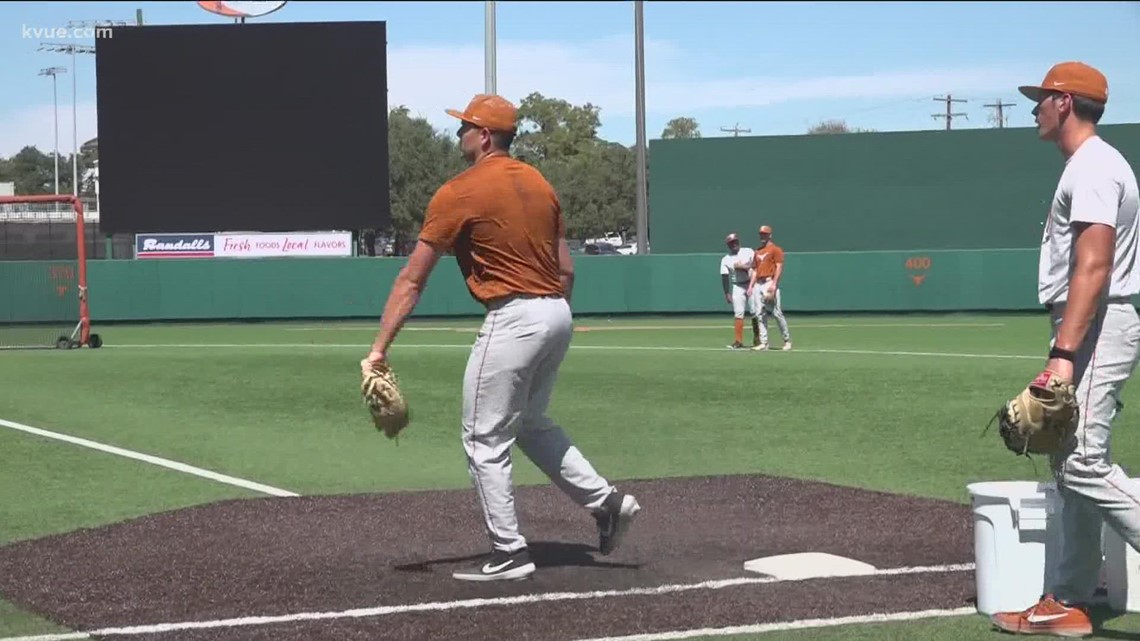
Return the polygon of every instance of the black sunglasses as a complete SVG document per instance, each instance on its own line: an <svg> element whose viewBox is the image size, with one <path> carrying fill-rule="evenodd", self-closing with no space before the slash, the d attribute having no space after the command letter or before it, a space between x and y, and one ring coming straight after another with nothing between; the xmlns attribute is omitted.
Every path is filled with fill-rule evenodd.
<svg viewBox="0 0 1140 641"><path fill-rule="evenodd" d="M467 121L463 121L460 127L457 132L457 137L462 138L467 131L478 128L477 126Z"/></svg>
<svg viewBox="0 0 1140 641"><path fill-rule="evenodd" d="M1031 112L1031 115L1036 117L1040 110L1041 106L1044 102L1060 98L1066 95L1066 94L1059 92L1049 92L1044 95Z"/></svg>

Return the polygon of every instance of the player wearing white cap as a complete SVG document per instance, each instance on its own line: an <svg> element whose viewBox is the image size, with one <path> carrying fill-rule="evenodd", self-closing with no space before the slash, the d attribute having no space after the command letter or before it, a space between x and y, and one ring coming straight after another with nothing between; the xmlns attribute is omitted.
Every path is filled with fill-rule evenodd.
<svg viewBox="0 0 1140 641"><path fill-rule="evenodd" d="M721 280L726 302L732 304L734 315L734 342L727 347L731 349L745 349L743 342L743 320L746 312L750 314L754 338L753 345L758 346L761 342L760 331L759 306L754 297L748 294L748 288L751 276L754 253L750 247L741 247L740 240L736 233L730 233L725 240L728 250L727 254L723 256L720 265Z"/></svg>

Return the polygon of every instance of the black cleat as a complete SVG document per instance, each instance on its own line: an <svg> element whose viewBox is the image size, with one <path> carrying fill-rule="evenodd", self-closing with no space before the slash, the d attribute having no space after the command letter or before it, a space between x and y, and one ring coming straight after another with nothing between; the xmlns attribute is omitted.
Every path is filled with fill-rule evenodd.
<svg viewBox="0 0 1140 641"><path fill-rule="evenodd" d="M593 515L597 523L599 535L599 550L602 555L608 555L617 549L641 507L633 496L615 491L607 497L602 508Z"/></svg>
<svg viewBox="0 0 1140 641"><path fill-rule="evenodd" d="M537 568L529 556L528 550L523 549L513 553L509 553L496 550L482 563L468 570L453 573L453 578L466 581L482 581L521 580L531 577Z"/></svg>

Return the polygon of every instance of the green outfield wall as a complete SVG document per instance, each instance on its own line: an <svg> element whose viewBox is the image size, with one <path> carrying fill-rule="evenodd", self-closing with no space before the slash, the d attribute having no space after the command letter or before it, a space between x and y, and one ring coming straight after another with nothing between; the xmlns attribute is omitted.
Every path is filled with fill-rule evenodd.
<svg viewBox="0 0 1140 641"><path fill-rule="evenodd" d="M721 252L725 235L737 231L746 244L754 245L760 224L772 225L776 241L791 252L933 249L966 249L1035 248L1064 163L1054 144L1040 141L1032 128L913 132L731 137L651 141L648 155L650 245L654 254ZM1100 134L1140 169L1140 124L1101 126Z"/></svg>
<svg viewBox="0 0 1140 641"><path fill-rule="evenodd" d="M240 319L339 318L377 317L404 259L386 258L314 258L306 259L101 260L88 262L91 315L95 322ZM789 253L781 289L783 305L788 312L880 312L1039 309L1036 299L1036 251L1030 250ZM719 254L579 257L573 306L577 314L728 312L719 279ZM59 283L50 277L60 266L45 262L0 262L0 322L70 321L74 306L61 303ZM420 316L459 316L483 313L469 296L453 259L447 258L437 268L415 313Z"/></svg>

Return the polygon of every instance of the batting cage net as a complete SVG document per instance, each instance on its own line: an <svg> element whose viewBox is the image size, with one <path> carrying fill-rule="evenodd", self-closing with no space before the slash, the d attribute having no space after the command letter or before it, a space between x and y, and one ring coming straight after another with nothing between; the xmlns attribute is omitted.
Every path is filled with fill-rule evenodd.
<svg viewBox="0 0 1140 641"><path fill-rule="evenodd" d="M0 349L101 347L101 337L90 332L86 254L86 229L82 202L74 196L0 196Z"/></svg>

